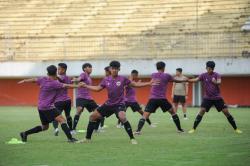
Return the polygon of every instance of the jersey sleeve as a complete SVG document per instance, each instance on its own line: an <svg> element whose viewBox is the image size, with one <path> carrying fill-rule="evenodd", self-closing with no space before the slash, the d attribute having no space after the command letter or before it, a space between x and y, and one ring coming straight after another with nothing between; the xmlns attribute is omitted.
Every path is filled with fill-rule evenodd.
<svg viewBox="0 0 250 166"><path fill-rule="evenodd" d="M131 82L128 78L124 77L124 86L126 87L130 85L131 83Z"/></svg>
<svg viewBox="0 0 250 166"><path fill-rule="evenodd" d="M54 81L53 84L53 89L60 89L64 88L63 83L62 83L58 81Z"/></svg>
<svg viewBox="0 0 250 166"><path fill-rule="evenodd" d="M86 77L85 73L82 73L80 76L80 83L81 81L84 82L86 78Z"/></svg>
<svg viewBox="0 0 250 166"><path fill-rule="evenodd" d="M204 79L204 74L200 74L198 78L199 78L200 81L203 81Z"/></svg>
<svg viewBox="0 0 250 166"><path fill-rule="evenodd" d="M99 85L103 88L106 88L106 79L104 78Z"/></svg>
<svg viewBox="0 0 250 166"><path fill-rule="evenodd" d="M39 77L38 79L37 77L37 85L41 85L42 81L43 81L43 77Z"/></svg>

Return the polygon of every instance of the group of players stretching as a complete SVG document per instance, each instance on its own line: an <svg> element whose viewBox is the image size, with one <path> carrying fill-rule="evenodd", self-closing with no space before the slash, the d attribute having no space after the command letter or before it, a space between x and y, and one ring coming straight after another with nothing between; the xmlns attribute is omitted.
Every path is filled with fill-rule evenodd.
<svg viewBox="0 0 250 166"><path fill-rule="evenodd" d="M32 134L47 130L52 121L55 129L55 135L58 135L58 123L60 123L62 129L68 139L68 142L85 143L90 142L94 131L103 126L104 120L113 114L115 114L119 121L123 126L129 137L132 144L138 144L133 135L140 135L145 122L154 127L149 118L151 113L155 113L159 106L162 111L170 113L179 133L185 132L181 127L180 121L176 111L179 102L181 102L184 110L184 118L187 118L185 112L185 100L183 99L187 94L187 90L184 95L177 94L182 92L175 86L187 86L187 82L196 82L201 81L205 91L200 111L196 117L192 128L188 133L194 133L204 114L213 106L220 112L222 111L237 134L242 132L237 127L233 117L229 112L227 107L220 93L219 85L221 84L221 77L218 73L214 72L215 64L213 61L207 61L206 66L207 72L203 73L196 78L190 79L181 75L182 70L178 67L176 78L165 72L165 63L161 61L156 63L156 67L157 71L151 75L151 80L147 82L137 81L138 71L133 70L129 78L119 75L120 67L120 62L116 61L111 61L108 67L105 67L106 75L98 86L93 86L90 75L92 71L92 64L86 63L82 66L83 72L78 78L71 78L66 75L67 67L66 63L59 63L58 67L51 65L47 67L47 76L43 77L21 80L19 84L27 82L36 82L40 89L38 105L38 110L41 122L42 124L20 133L21 138L23 142L27 142L27 137ZM75 132L81 114L85 108L91 113L87 128L86 137L82 140L78 140L72 137ZM151 86L149 100L143 112L136 99L135 88L145 87L146 86ZM138 124L137 130L133 133L130 123L126 117L126 110L129 106L135 112L139 112L142 116ZM90 94L90 91L96 91L98 92L106 88L108 93L108 98L104 104L98 106ZM73 121L70 115L71 105L71 101L67 92L67 88L77 88L77 93L76 104L77 110ZM169 82L174 82L174 87L176 90L172 92L175 108L166 98L167 86ZM65 112L66 120L60 113Z"/></svg>

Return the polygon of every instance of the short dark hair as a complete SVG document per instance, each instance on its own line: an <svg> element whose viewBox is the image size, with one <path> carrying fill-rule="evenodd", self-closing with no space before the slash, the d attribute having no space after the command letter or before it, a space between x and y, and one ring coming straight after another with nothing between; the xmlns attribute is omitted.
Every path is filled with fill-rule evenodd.
<svg viewBox="0 0 250 166"><path fill-rule="evenodd" d="M182 72L182 68L177 68L176 71L180 72L181 74Z"/></svg>
<svg viewBox="0 0 250 166"><path fill-rule="evenodd" d="M207 61L206 66L207 67L214 69L215 67L215 62L213 61Z"/></svg>
<svg viewBox="0 0 250 166"><path fill-rule="evenodd" d="M58 66L64 69L65 69L66 72L67 69L67 65L64 63L59 63Z"/></svg>
<svg viewBox="0 0 250 166"><path fill-rule="evenodd" d="M107 66L103 69L108 72L111 70L109 70L110 66Z"/></svg>
<svg viewBox="0 0 250 166"><path fill-rule="evenodd" d="M132 69L131 74L137 74L137 76L139 72L137 70L133 70Z"/></svg>
<svg viewBox="0 0 250 166"><path fill-rule="evenodd" d="M120 67L121 66L119 61L111 61L109 66L113 68L115 68L119 69Z"/></svg>
<svg viewBox="0 0 250 166"><path fill-rule="evenodd" d="M166 64L162 61L160 61L156 63L156 66L157 70L161 70L165 68Z"/></svg>
<svg viewBox="0 0 250 166"><path fill-rule="evenodd" d="M89 63L84 63L82 66L82 70L83 70L88 67L91 68L92 68L92 65Z"/></svg>
<svg viewBox="0 0 250 166"><path fill-rule="evenodd" d="M56 76L57 74L57 67L55 65L51 65L47 67L47 72L49 76Z"/></svg>

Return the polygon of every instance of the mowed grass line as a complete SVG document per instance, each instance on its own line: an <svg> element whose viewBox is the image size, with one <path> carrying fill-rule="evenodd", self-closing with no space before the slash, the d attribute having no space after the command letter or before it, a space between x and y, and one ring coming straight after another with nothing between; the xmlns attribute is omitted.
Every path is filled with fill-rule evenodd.
<svg viewBox="0 0 250 166"><path fill-rule="evenodd" d="M7 145L4 143L14 137L19 138L19 132L38 125L40 121L35 107L0 107L0 166L36 166L40 165L59 166L94 166L98 165L103 166L125 166L129 165L148 166L162 166L166 165L177 166L183 165L190 166L216 166L220 165L231 166L229 165L245 166L250 163L250 109L246 108L230 109L239 127L244 133L240 135L234 133L231 127L222 113L219 113L213 109L206 115L195 134L178 134L174 125L168 113L164 114L160 110L151 116L152 122L158 123L156 128L150 128L146 123L143 130L143 135L136 137L139 143L138 145L131 145L124 129L116 129L116 117L108 118L104 123L109 127L102 133L93 135L93 143L89 144L70 144L66 142L66 138L61 131L58 137L53 136L52 126L48 131L30 136L26 145ZM183 121L182 114L179 109L179 114L183 128L187 131L191 128L195 117L199 108L188 108L188 116L189 120ZM128 109L127 117L135 130L140 117L138 113L134 113ZM78 129L86 129L89 113L85 111L81 117L78 127ZM76 135L76 138L81 139L86 135L81 133ZM72 117L76 110L72 109Z"/></svg>

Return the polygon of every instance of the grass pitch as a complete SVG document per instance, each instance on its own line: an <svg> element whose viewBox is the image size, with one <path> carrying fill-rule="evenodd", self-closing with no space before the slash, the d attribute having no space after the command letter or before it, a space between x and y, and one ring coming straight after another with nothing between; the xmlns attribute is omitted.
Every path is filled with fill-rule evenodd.
<svg viewBox="0 0 250 166"><path fill-rule="evenodd" d="M113 116L105 120L105 124L108 126L103 133L93 135L93 142L90 144L70 144L66 142L66 138L61 129L58 137L54 137L52 125L48 131L32 135L28 138L28 142L24 145L8 145L4 143L15 137L19 139L19 132L35 126L40 123L38 113L35 107L0 107L0 165L4 166L99 166L163 166L167 165L174 166L218 166L222 165L229 166L244 166L249 165L250 161L250 108L244 108L230 109L239 127L244 133L240 135L235 133L222 113L219 113L213 109L204 117L195 134L178 134L169 114L159 111L151 116L151 122L157 123L157 128L151 128L145 123L143 131L143 135L136 137L139 143L138 145L131 145L124 129L117 129L115 124L117 119ZM183 120L181 111L179 109L179 116L181 120L182 127L187 131L191 128L195 117L199 108L188 108L188 120ZM134 113L128 109L127 116L134 130L135 130L140 117L138 113ZM87 111L82 114L78 125L78 129L86 129L89 114ZM78 133L75 137L79 139L84 137L85 133ZM72 109L72 118L76 109Z"/></svg>

